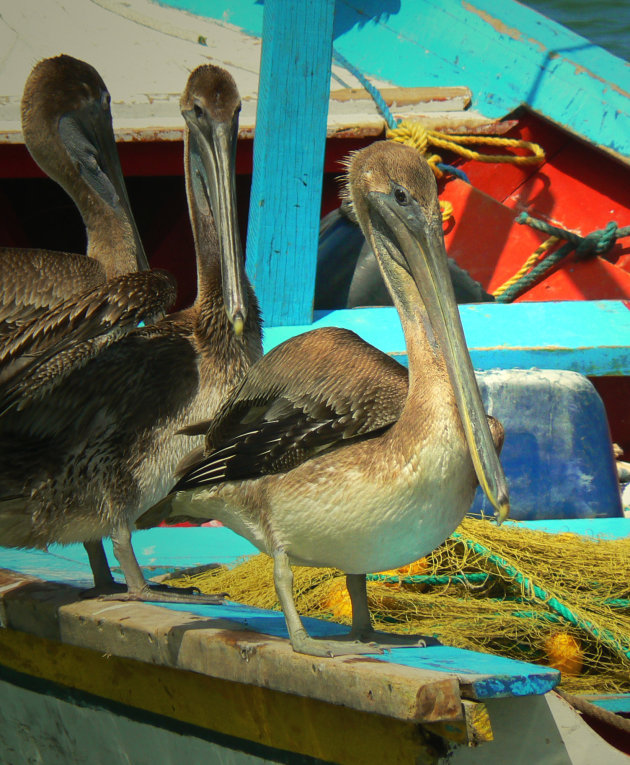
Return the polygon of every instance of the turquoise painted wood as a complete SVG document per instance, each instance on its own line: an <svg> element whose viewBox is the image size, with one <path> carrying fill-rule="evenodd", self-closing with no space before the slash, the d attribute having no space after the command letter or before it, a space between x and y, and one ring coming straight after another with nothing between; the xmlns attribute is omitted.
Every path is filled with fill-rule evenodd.
<svg viewBox="0 0 630 765"><path fill-rule="evenodd" d="M518 368L564 369L575 371L588 376L630 375L630 307L625 301L577 301L573 302L500 304L492 303L459 306L460 314L473 364L479 370ZM263 341L265 352L291 336L317 327L338 326L353 330L368 342L406 364L406 353L401 326L395 308L384 307L317 312L313 324L293 327L270 327L265 329Z"/></svg>
<svg viewBox="0 0 630 765"><path fill-rule="evenodd" d="M478 699L545 694L560 681L560 673L554 669L502 657L441 645L418 648L414 646L393 648L382 654L372 654L379 660L415 668L458 674L463 682L470 682L473 694ZM251 630L288 639L288 634L283 614L277 611L256 608L239 604L226 603L220 606L192 606L180 604L165 604L172 610L189 612L209 618L229 619ZM304 618L304 624L311 635L321 637L349 633L349 627L318 619ZM477 675L485 675L490 677L474 677Z"/></svg>
<svg viewBox="0 0 630 765"><path fill-rule="evenodd" d="M266 0L264 6L263 37L252 184L247 243L247 270L256 292L266 323L293 325L310 321L312 316L330 80L334 0L299 3L288 0Z"/></svg>
<svg viewBox="0 0 630 765"><path fill-rule="evenodd" d="M133 536L134 549L139 563L150 575L215 562L231 565L246 556L257 554L258 550L246 540L225 527L179 527L175 528L158 528L136 532ZM81 544L67 546L51 545L47 551L35 550L19 550L0 547L0 567L47 579L74 584L82 583L91 586L92 581L91 572L85 551ZM546 531L550 533L576 533L596 538L617 539L630 536L630 518L601 518L597 519L564 519L523 522L519 524L533 529ZM117 565L112 548L111 541L106 539L104 543L107 555L111 565L116 571Z"/></svg>
<svg viewBox="0 0 630 765"><path fill-rule="evenodd" d="M630 157L630 65L543 15L511 0L384 0L337 0L333 33L335 48L364 72L402 86L465 85L473 92L473 105L489 117L502 117L524 102L549 118L593 142ZM257 36L262 33L262 12L259 0L166 0L166 4L232 23Z"/></svg>
<svg viewBox="0 0 630 765"><path fill-rule="evenodd" d="M557 683L557 673L547 668L443 646L437 646L425 649L399 648L378 658L417 667L457 672L463 675L492 675L488 678L478 678L472 681L477 698L544 693ZM227 528L161 528L138 532L134 536L134 546L140 565L154 573L162 569L167 570L212 562L232 563L258 551L248 542ZM0 548L0 566L36 576L82 586L92 584L87 559L82 545L61 546L52 544L48 552ZM622 538L630 536L630 518L582 520L552 520L525 522L520 525L553 533L573 532L600 538ZM235 604L221 606L200 606L193 610L205 616L233 619L268 634L286 635L282 613L255 609ZM308 619L307 626L315 634L332 634L343 629L340 625ZM106 550L111 563L115 565L110 542L106 539ZM189 606L179 605L174 610L191 610Z"/></svg>
<svg viewBox="0 0 630 765"><path fill-rule="evenodd" d="M609 697L588 697L588 701L604 709L617 714L621 713L628 714L630 713L630 694L620 694L618 695L612 695Z"/></svg>

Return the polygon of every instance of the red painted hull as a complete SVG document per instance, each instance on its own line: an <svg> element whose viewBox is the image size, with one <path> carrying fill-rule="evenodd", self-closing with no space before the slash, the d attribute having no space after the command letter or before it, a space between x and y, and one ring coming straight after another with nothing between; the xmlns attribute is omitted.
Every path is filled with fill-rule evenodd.
<svg viewBox="0 0 630 765"><path fill-rule="evenodd" d="M468 174L472 186L455 179L440 184L441 198L453 203L454 218L444 229L449 254L491 293L516 272L546 236L513 221L521 211L584 235L604 227L613 219L620 227L630 225L630 167L531 114L525 114L510 135L541 143L548 157L543 165L522 167L463 161L444 155L444 161L455 163ZM183 184L183 148L181 142L133 142L119 144L121 162L128 184L132 207L152 266L169 269L179 281L179 306L188 304L194 299L195 281L194 253ZM71 200L53 182L45 178L22 146L0 144L0 241L3 245L81 251L85 248L83 226ZM617 243L605 256L579 262L571 259L519 298L523 301L616 299L630 299L630 237ZM630 451L630 419L626 410L630 394L630 378L603 378L593 380L605 401L614 439ZM367 139L329 139L327 146L322 215L338 206L340 162L349 152L368 143ZM240 141L237 158L239 211L244 241L245 237L252 162L252 141Z"/></svg>

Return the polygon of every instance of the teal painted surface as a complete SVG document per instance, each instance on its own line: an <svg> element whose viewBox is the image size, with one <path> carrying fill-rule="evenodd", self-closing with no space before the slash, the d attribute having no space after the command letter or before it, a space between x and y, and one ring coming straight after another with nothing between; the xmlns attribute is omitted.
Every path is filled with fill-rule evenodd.
<svg viewBox="0 0 630 765"><path fill-rule="evenodd" d="M603 518L601 519L551 519L527 522L520 524L535 530L543 530L549 533L574 533L594 538L607 539L620 539L630 536L630 518Z"/></svg>
<svg viewBox="0 0 630 765"><path fill-rule="evenodd" d="M616 696L595 698L587 698L590 702L602 708L614 713L630 713L630 694L624 694Z"/></svg>
<svg viewBox="0 0 630 765"><path fill-rule="evenodd" d="M330 78L334 0L320 0L314 3L295 3L290 0L266 0L265 5L256 133L254 143L254 160L247 242L247 272L253 284L266 323L295 325L311 320L315 280Z"/></svg>
<svg viewBox="0 0 630 765"><path fill-rule="evenodd" d="M257 554L258 550L246 540L225 527L180 527L174 528L159 528L136 532L133 536L134 549L141 567L150 569L149 574L156 569L172 570L216 562L231 565L252 554ZM48 551L30 550L18 550L0 547L0 567L47 579L75 584L82 582L91 586L91 576L86 554L81 544L67 546L51 545ZM630 518L607 518L603 519L565 519L522 522L522 526L551 533L562 533L571 532L594 537L615 539L630 536ZM109 562L115 567L116 563L109 540L104 540Z"/></svg>
<svg viewBox="0 0 630 765"><path fill-rule="evenodd" d="M478 699L542 694L552 689L560 681L560 673L550 668L467 650L440 645L421 648L413 646L393 648L382 654L374 653L374 657L386 662L399 664L413 668L456 673L465 681L470 680L465 676L484 675L491 676L471 680L475 694ZM201 606L191 607L187 605L167 604L171 610L190 612L209 618L229 619L251 630L287 639L288 635L284 618L281 612L228 603L221 606ZM312 618L305 618L304 623L311 636L322 637L347 633L350 627Z"/></svg>
<svg viewBox="0 0 630 765"><path fill-rule="evenodd" d="M435 85L466 85L473 91L473 106L491 118L503 116L525 102L554 121L569 128L590 140L630 157L630 66L624 61L532 9L510 0L377 0L338 0L333 33L335 48L364 72L402 86ZM210 0L169 0L168 4L232 23L253 34L261 35L261 4L256 0L237 0L227 3Z"/></svg>
<svg viewBox="0 0 630 765"><path fill-rule="evenodd" d="M572 302L464 305L459 307L467 341L475 369L516 368L567 369L591 376L630 375L630 308L622 301L576 301ZM265 352L292 335L322 326L338 326L353 330L367 341L405 363L406 354L400 322L394 308L382 307L344 310L316 313L314 324L291 327L269 327L264 330L263 344Z"/></svg>
<svg viewBox="0 0 630 765"><path fill-rule="evenodd" d="M234 564L240 559L257 553L257 549L246 540L228 529L221 527L179 527L175 528L157 528L133 533L133 544L137 559L148 577L184 568L188 568L209 563ZM46 550L22 550L0 547L0 568L5 568L38 577L88 587L93 585L91 571L83 545L77 544L64 546L53 544ZM111 540L105 539L104 544L107 557L119 581L124 581L113 553Z"/></svg>

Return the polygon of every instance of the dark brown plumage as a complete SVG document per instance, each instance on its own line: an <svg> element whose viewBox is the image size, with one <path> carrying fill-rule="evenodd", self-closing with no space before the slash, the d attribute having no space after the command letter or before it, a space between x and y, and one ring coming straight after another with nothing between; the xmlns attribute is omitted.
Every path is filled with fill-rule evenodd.
<svg viewBox="0 0 630 765"><path fill-rule="evenodd" d="M130 208L113 133L109 93L99 73L89 64L66 55L41 60L32 70L25 85L22 102L22 129L27 149L44 172L63 187L75 202L85 224L87 239L87 256L35 249L0 248L0 280L3 286L0 302L0 337L5 337L28 321L61 302L103 283L109 278L148 268L148 263Z"/></svg>
<svg viewBox="0 0 630 765"><path fill-rule="evenodd" d="M0 352L0 414L18 402L22 408L62 384L66 377L79 369L123 335L138 327L139 323L150 324L163 317L166 310L176 301L176 287L173 278L165 272L155 271L128 274L108 281L58 304L43 315L32 318L17 331L6 337ZM70 364L62 363L69 355L73 358Z"/></svg>
<svg viewBox="0 0 630 765"><path fill-rule="evenodd" d="M240 101L233 78L218 67L206 66L192 74L182 99L182 112L186 120L186 181L197 254L198 292L194 305L151 326L133 330L102 348L94 348L94 336L47 359L46 365L63 364L63 385L50 386L50 378L31 380L23 396L17 396L0 421L0 544L19 546L44 546L54 541L62 543L97 540L110 534L127 582L130 598L169 599L168 593L148 593L129 541L129 527L135 516L162 497L172 485L174 467L189 448L189 439L176 433L192 419L216 410L253 361L261 356L261 332L257 304L244 273L234 205L234 150ZM7 440L11 443L11 454L4 451ZM89 359L83 355L88 344Z"/></svg>
<svg viewBox="0 0 630 765"><path fill-rule="evenodd" d="M65 55L39 61L27 79L22 100L22 127L26 145L38 165L70 194L83 217L87 236L87 256L46 250L0 249L0 336L4 344L0 368L0 411L32 395L42 395L52 385L58 385L72 365L66 362L70 349L80 343L80 350L73 350L74 366L82 355L85 360L141 321L147 323L161 316L174 300L175 283L165 275L137 274L127 279L123 274L149 268L129 205L113 133L109 94L98 72L86 63ZM85 542L96 584L109 587L113 581L100 539ZM144 292L145 304L138 302Z"/></svg>

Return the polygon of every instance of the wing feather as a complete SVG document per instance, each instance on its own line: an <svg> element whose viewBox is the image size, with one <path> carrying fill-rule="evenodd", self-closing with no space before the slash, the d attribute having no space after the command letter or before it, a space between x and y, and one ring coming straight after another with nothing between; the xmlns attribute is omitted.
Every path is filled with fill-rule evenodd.
<svg viewBox="0 0 630 765"><path fill-rule="evenodd" d="M179 482L172 491L192 488L225 480L237 480L290 470L311 457L351 440L374 437L396 422L402 410L407 393L409 375L404 367L348 330L323 327L293 338L278 346L254 365L211 423L207 432L205 454L189 455L178 469ZM193 424L186 432L198 432Z"/></svg>
<svg viewBox="0 0 630 765"><path fill-rule="evenodd" d="M104 267L97 261L84 255L36 249L28 249L0 248L0 282L2 286L2 293L0 297L0 338L3 338L62 302L80 293L91 289L105 282L106 278Z"/></svg>
<svg viewBox="0 0 630 765"><path fill-rule="evenodd" d="M97 354L143 322L149 324L164 315L165 310L173 303L176 293L175 281L166 273L157 270L127 274L110 280L78 296L70 298L44 314L35 318L6 338L0 353L0 411L4 412L18 402L22 405L57 386L72 372L83 366Z"/></svg>

